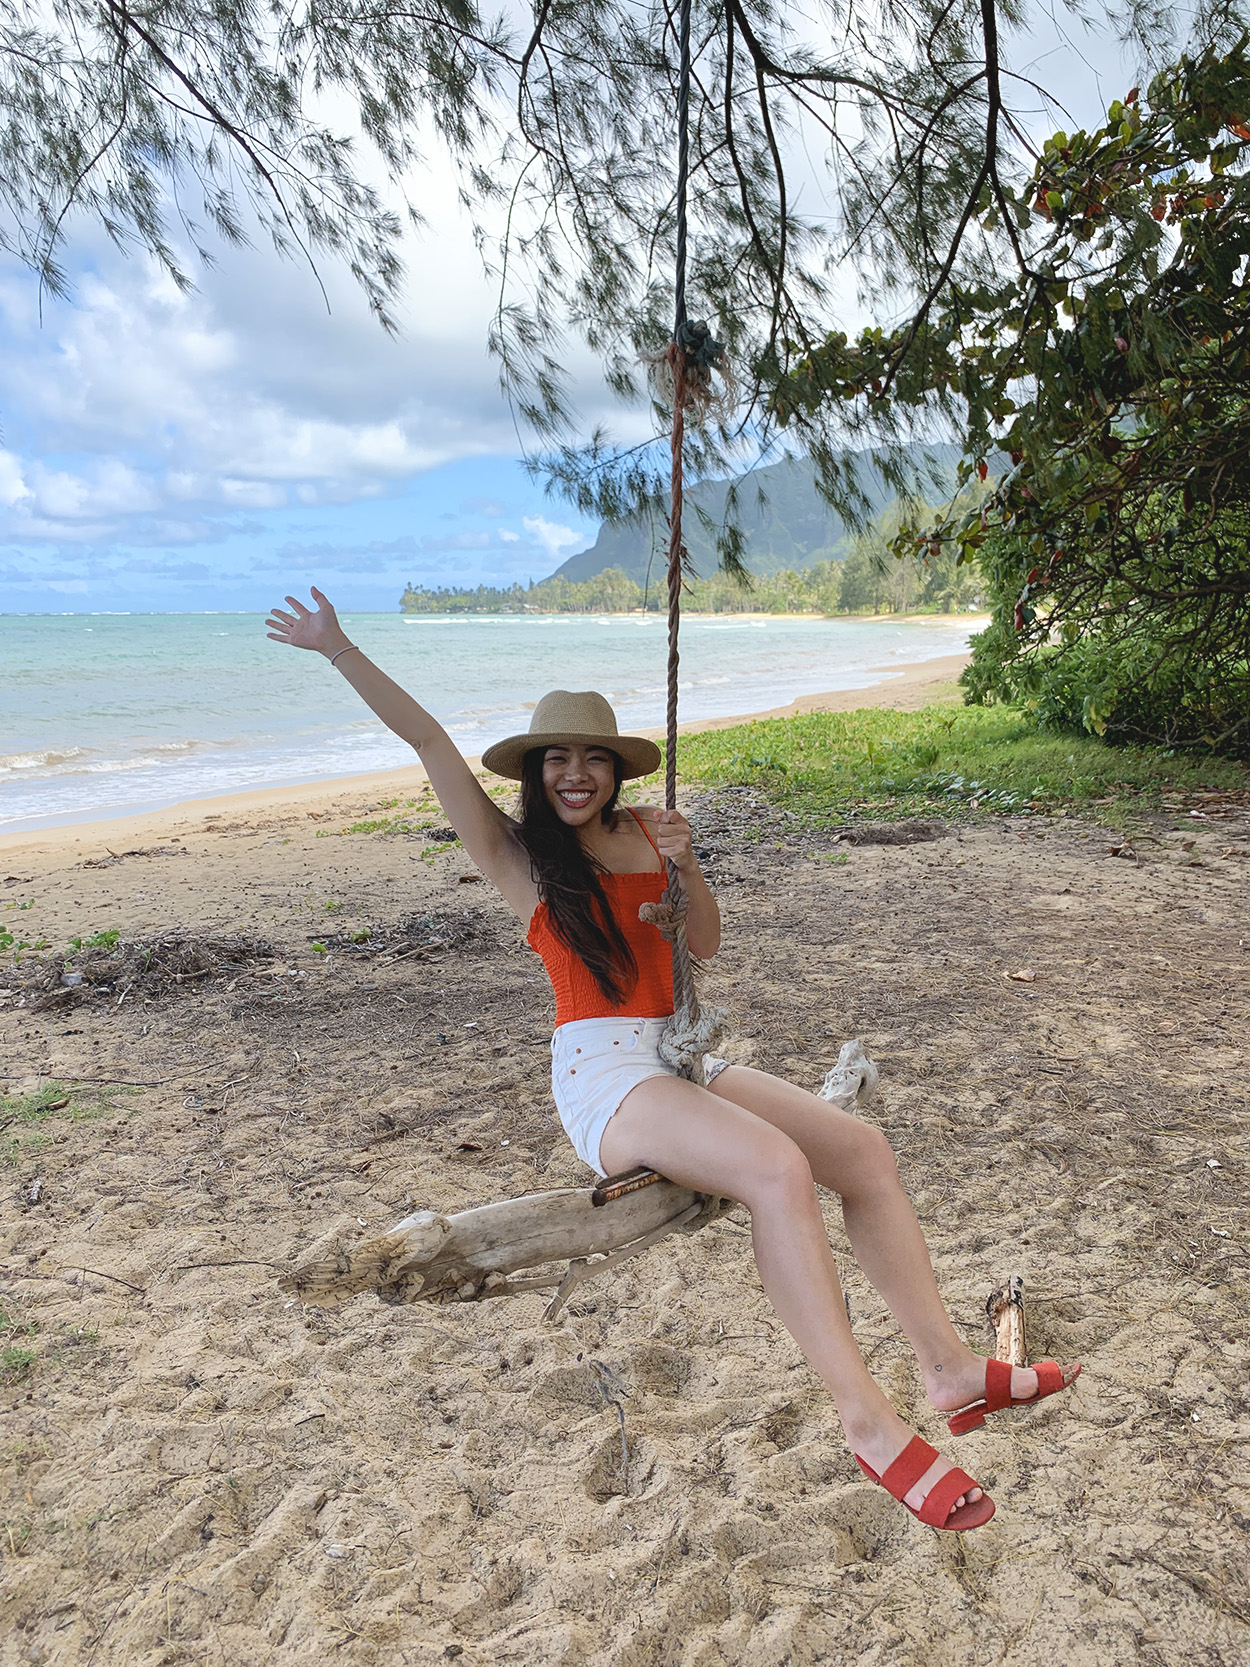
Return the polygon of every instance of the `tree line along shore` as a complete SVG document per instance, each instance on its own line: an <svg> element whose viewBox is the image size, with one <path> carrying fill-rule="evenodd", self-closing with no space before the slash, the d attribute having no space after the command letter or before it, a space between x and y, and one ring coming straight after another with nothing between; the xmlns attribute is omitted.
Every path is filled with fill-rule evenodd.
<svg viewBox="0 0 1250 1667"><path fill-rule="evenodd" d="M956 566L952 558L897 560L874 540L864 540L843 560L825 560L806 568L756 576L745 586L732 576L718 572L689 581L682 598L683 609L694 613L751 613L837 615L867 615L911 612L946 613L979 608L985 585L977 569ZM400 600L401 610L411 614L663 612L667 605L665 579L658 563L649 584L639 584L615 566L579 582L557 575L529 585L428 588L409 583Z"/></svg>

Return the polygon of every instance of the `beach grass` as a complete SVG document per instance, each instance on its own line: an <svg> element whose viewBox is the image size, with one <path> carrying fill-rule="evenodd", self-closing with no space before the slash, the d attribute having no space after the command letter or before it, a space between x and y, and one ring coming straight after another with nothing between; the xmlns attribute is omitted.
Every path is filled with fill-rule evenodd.
<svg viewBox="0 0 1250 1667"><path fill-rule="evenodd" d="M0 1302L0 1385L9 1386L26 1380L37 1359L37 1352L19 1339L32 1339L39 1329L34 1323L22 1322L14 1311L4 1302Z"/></svg>
<svg viewBox="0 0 1250 1667"><path fill-rule="evenodd" d="M119 1088L95 1088L85 1094L55 1080L42 1083L32 1094L0 1097L0 1165L12 1166L34 1155L49 1144L49 1138L41 1126L52 1119L62 1119L72 1122L94 1120L116 1109L112 1102L126 1090Z"/></svg>
<svg viewBox="0 0 1250 1667"><path fill-rule="evenodd" d="M761 720L684 737L679 752L680 779L690 787L751 786L813 825L831 825L866 813L882 821L937 814L964 819L997 813L1083 811L1112 827L1122 827L1136 812L1165 810L1174 799L1206 791L1246 790L1250 785L1250 770L1231 761L1151 747L1112 747L1092 737L1040 733L1031 714L1003 706L984 708L941 705L908 712L868 708Z"/></svg>

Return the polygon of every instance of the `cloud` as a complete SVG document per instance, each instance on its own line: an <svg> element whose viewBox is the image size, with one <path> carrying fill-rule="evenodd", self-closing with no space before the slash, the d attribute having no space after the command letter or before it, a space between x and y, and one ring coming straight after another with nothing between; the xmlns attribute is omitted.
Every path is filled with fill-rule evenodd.
<svg viewBox="0 0 1250 1667"><path fill-rule="evenodd" d="M466 532L435 538L426 537L421 540L421 550L430 552L476 550L481 550L493 547L497 541L496 536L488 532Z"/></svg>
<svg viewBox="0 0 1250 1667"><path fill-rule="evenodd" d="M101 236L87 236L69 250L78 288L70 302L40 297L35 278L13 260L0 260L0 351L5 361L5 450L0 450L0 539L29 548L78 546L107 572L110 549L224 543L239 534L239 515L294 515L401 499L418 480L473 459L516 457L516 427L484 344L497 297L484 276L450 168L436 163L423 177L422 196L428 230L409 239L407 310L398 339L383 334L346 271L328 260L320 272L330 307L309 271L264 249L223 249L194 292L183 293L143 258L126 259ZM518 548L523 535L501 525L533 504L536 494L518 474L512 492L469 486L427 513L450 518L448 555L489 546L459 537L493 524L499 551ZM588 422L608 415L611 405L588 355L581 354ZM539 536L537 550L563 549L554 534Z"/></svg>
<svg viewBox="0 0 1250 1667"><path fill-rule="evenodd" d="M500 559L514 565L519 548L526 554L549 553L547 541L537 538L525 538L508 528L493 530L467 529L440 535L405 536L390 540L377 540L359 544L305 543L289 541L270 553L254 556L249 566L253 572L272 572L292 569L309 572L328 570L355 573L397 571L448 575L448 564L440 558L450 554L500 552ZM555 535L568 535L575 543L582 540L568 528L555 528ZM508 546L505 554L499 547Z"/></svg>
<svg viewBox="0 0 1250 1667"><path fill-rule="evenodd" d="M30 494L24 480L22 466L19 459L7 451L0 451L0 506L11 507L28 498Z"/></svg>
<svg viewBox="0 0 1250 1667"><path fill-rule="evenodd" d="M584 535L567 526L552 522L541 516L523 517L523 525L537 543L555 563L559 563L573 546L585 543Z"/></svg>
<svg viewBox="0 0 1250 1667"><path fill-rule="evenodd" d="M514 450L515 432L483 348L491 301L466 229L450 223L418 273L408 331L397 341L384 336L346 274L328 267L323 274L334 310L328 315L309 273L259 251L227 251L196 293L183 294L145 261L85 248L96 268L82 276L72 304L47 301L40 320L36 280L12 261L0 265L0 350L5 358L7 451L0 452L0 536L26 544L142 539L146 517L195 514L182 535L195 539L204 518L300 505L314 508L374 499L453 459ZM477 513L498 513L500 508L484 498Z"/></svg>

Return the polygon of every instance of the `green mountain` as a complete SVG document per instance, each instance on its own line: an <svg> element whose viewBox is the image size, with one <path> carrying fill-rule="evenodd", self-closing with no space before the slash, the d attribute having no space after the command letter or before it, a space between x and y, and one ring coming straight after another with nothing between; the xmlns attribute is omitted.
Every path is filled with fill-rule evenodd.
<svg viewBox="0 0 1250 1667"><path fill-rule="evenodd" d="M738 488L738 517L744 536L747 566L758 575L770 575L783 570L800 571L821 562L844 559L849 552L851 534L843 521L818 493L811 464L805 460L789 460L754 471ZM663 580L668 531L664 515L659 511L601 526L595 544L565 561L552 576L579 583L613 567L641 586ZM716 570L715 541L717 528L723 523L730 481L702 481L689 490L683 522L687 548L696 572L703 577ZM857 480L876 510L884 508L895 495L881 479L867 452L853 459ZM932 446L928 450L953 477L959 450L956 446ZM702 510L712 526L705 525L697 510Z"/></svg>

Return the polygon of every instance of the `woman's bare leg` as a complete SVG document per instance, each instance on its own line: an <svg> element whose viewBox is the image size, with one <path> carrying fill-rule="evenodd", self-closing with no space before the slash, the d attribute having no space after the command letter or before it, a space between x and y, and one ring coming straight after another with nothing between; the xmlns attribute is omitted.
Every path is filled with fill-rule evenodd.
<svg viewBox="0 0 1250 1667"><path fill-rule="evenodd" d="M679 1184L741 1200L750 1211L755 1258L764 1288L778 1315L831 1392L851 1448L880 1475L906 1447L914 1432L901 1420L869 1374L853 1338L810 1167L800 1148L778 1127L747 1110L678 1078L656 1077L634 1087L608 1125L601 1144L600 1164L611 1174L645 1162ZM906 1497L917 1508L933 1484L953 1466L939 1457ZM966 1497L980 1498L979 1488Z"/></svg>
<svg viewBox="0 0 1250 1667"><path fill-rule="evenodd" d="M979 1399L984 1392L985 1361L966 1346L953 1329L939 1294L924 1239L912 1205L901 1185L892 1151L882 1132L795 1085L754 1069L731 1066L714 1079L709 1092L727 1102L742 1107L781 1130L804 1152L816 1182L841 1195L846 1229L856 1261L887 1303L916 1354L931 1403L943 1411L953 1411ZM1037 1393L1037 1376L1031 1369L1015 1368L1011 1393L1024 1399Z"/></svg>

